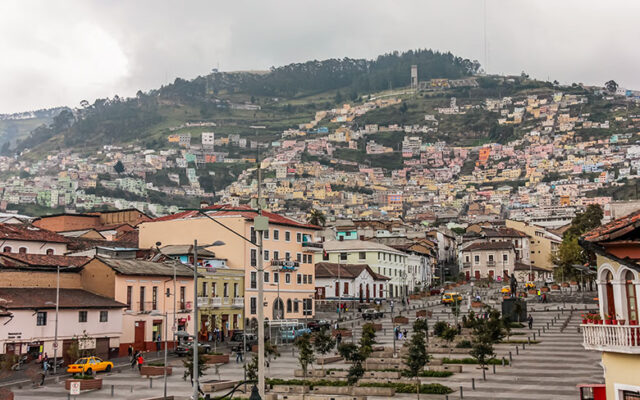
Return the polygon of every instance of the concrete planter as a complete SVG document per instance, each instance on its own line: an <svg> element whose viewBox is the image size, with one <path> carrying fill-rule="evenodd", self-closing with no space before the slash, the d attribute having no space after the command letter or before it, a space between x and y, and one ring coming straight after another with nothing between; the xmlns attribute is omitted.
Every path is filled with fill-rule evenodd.
<svg viewBox="0 0 640 400"><path fill-rule="evenodd" d="M393 397L395 394L395 388L379 387L361 387L355 386L357 387L353 387L352 395L359 396L372 396L389 397Z"/></svg>
<svg viewBox="0 0 640 400"><path fill-rule="evenodd" d="M393 322L397 324L407 324L409 323L409 319L407 317L401 316L396 316L398 317L394 317Z"/></svg>
<svg viewBox="0 0 640 400"><path fill-rule="evenodd" d="M91 390L96 390L102 388L102 379L75 379L71 378L65 380L65 389L70 390L71 382L80 382L80 391Z"/></svg>
<svg viewBox="0 0 640 400"><path fill-rule="evenodd" d="M429 366L425 368L425 370L432 371L448 371L456 373L461 373L462 371L463 365L459 364L445 364L441 365L429 365Z"/></svg>
<svg viewBox="0 0 640 400"><path fill-rule="evenodd" d="M220 355L207 355L205 356L206 364L224 364L229 363L229 354L222 354Z"/></svg>
<svg viewBox="0 0 640 400"><path fill-rule="evenodd" d="M546 293L550 291L549 287L542 287L541 290L542 292Z"/></svg>
<svg viewBox="0 0 640 400"><path fill-rule="evenodd" d="M143 365L140 370L140 375L149 377L150 376L164 376L164 373L165 367L159 366L145 366ZM172 367L166 367L167 373L168 376L172 375Z"/></svg>
<svg viewBox="0 0 640 400"><path fill-rule="evenodd" d="M421 318L426 318L427 316L427 310L421 310L416 312L416 317L418 318L423 317Z"/></svg>
<svg viewBox="0 0 640 400"><path fill-rule="evenodd" d="M555 284L551 286L551 289L554 290L560 290L560 286L556 284Z"/></svg>
<svg viewBox="0 0 640 400"><path fill-rule="evenodd" d="M307 370L307 374L306 377L311 378L322 378L326 376L326 374L324 370ZM305 376L302 369L297 369L295 370L294 371L294 377L299 378L304 378Z"/></svg>
<svg viewBox="0 0 640 400"><path fill-rule="evenodd" d="M484 303L476 301L472 301L471 306L473 308L482 308L484 305Z"/></svg>
<svg viewBox="0 0 640 400"><path fill-rule="evenodd" d="M319 357L316 361L318 365L326 365L326 364L338 362L342 360L342 357L338 356L328 356L324 357Z"/></svg>
<svg viewBox="0 0 640 400"><path fill-rule="evenodd" d="M535 289L529 289L528 292L529 294L533 295L537 294L537 290Z"/></svg>
<svg viewBox="0 0 640 400"><path fill-rule="evenodd" d="M334 330L336 329L332 330L332 336L334 336L335 337L339 332L343 338L352 336L352 331L350 330L342 329Z"/></svg>
<svg viewBox="0 0 640 400"><path fill-rule="evenodd" d="M235 387L239 381L235 380L229 380L227 381L210 381L202 383L202 388L204 392L217 392L223 390L229 389Z"/></svg>

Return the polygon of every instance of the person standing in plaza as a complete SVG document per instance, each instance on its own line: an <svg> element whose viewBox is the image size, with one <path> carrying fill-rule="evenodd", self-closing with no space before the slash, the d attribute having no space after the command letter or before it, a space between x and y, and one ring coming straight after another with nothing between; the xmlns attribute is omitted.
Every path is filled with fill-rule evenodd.
<svg viewBox="0 0 640 400"><path fill-rule="evenodd" d="M142 366L144 362L144 357L143 359L142 353L138 353L137 362L138 368L140 372Z"/></svg>
<svg viewBox="0 0 640 400"><path fill-rule="evenodd" d="M533 324L533 318L531 314L530 313L527 320L528 322L528 327L531 331Z"/></svg>

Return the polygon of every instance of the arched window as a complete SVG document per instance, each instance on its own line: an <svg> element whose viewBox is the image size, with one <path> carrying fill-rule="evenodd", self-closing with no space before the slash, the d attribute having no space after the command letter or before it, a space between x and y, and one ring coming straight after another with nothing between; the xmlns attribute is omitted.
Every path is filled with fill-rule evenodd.
<svg viewBox="0 0 640 400"><path fill-rule="evenodd" d="M638 321L637 298L637 294L635 288L635 284L633 283L634 275L632 271L627 271L624 278L626 291L626 295L628 314L628 321Z"/></svg>
<svg viewBox="0 0 640 400"><path fill-rule="evenodd" d="M20 247L19 249L19 253L22 254L26 254L27 252L27 248L25 247Z"/></svg>
<svg viewBox="0 0 640 400"><path fill-rule="evenodd" d="M606 296L607 307L606 307L605 311L607 315L611 316L611 318L615 318L616 314L615 305L614 295L612 282L613 278L611 271L607 271L605 278L605 282L606 282L605 286Z"/></svg>
<svg viewBox="0 0 640 400"><path fill-rule="evenodd" d="M54 255L54 250L52 249L47 249L46 251L46 255Z"/></svg>
<svg viewBox="0 0 640 400"><path fill-rule="evenodd" d="M3 252L11 253L10 252L12 251L11 247L7 246L3 248Z"/></svg>
<svg viewBox="0 0 640 400"><path fill-rule="evenodd" d="M287 308L286 306L287 313L291 313L292 311L292 301L291 299L287 299Z"/></svg>

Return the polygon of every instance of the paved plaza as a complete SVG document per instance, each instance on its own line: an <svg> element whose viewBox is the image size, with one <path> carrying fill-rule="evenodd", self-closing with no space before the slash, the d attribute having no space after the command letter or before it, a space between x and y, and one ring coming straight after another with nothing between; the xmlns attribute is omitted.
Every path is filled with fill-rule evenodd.
<svg viewBox="0 0 640 400"><path fill-rule="evenodd" d="M424 384L436 382L451 387L455 392L448 395L449 400L461 398L460 388L464 399L547 399L568 400L577 398L576 383L599 383L604 382L599 353L585 351L582 346L582 335L579 331L581 311L571 311L572 308L584 310L587 306L579 303L567 303L555 302L552 294L550 303L542 304L532 301L527 305L534 320L533 329L523 328L512 330L523 334L511 336L511 339L523 340L532 339L535 332L537 344L529 344L524 350L522 344L500 344L495 346L497 357L508 359L511 352L512 365L508 366L496 366L495 371L490 366L483 381L482 371L475 365L463 365L463 371L446 378L420 378ZM103 379L103 390L80 394L77 399L142 399L163 396L163 377L148 380L140 377L137 371L126 367L110 373L98 375ZM63 383L48 382L42 387L35 387L25 382L21 388L14 388L15 399L66 399L67 395ZM293 370L300 368L292 345L280 345L280 357L270 363L266 376L273 378L293 378ZM402 314L409 317L410 323L401 327L410 330L418 308L432 311L431 326L438 320L453 322L454 318L449 309L432 300L428 302L414 301ZM183 380L182 359L172 358L170 362L174 369L167 383L168 395L175 395L177 399L188 399L192 389L189 381ZM208 369L201 380L243 380L243 370L240 364L235 363L235 357L231 357L231 363ZM393 325L387 312L384 319L375 321L382 324L383 329L377 333L377 342L390 350L393 346ZM342 324L355 335L342 341L356 341L360 338L362 321L351 312L352 319ZM499 297L496 289L482 291L483 299L498 308ZM466 357L462 354L431 353L435 359L446 357ZM443 395L420 395L421 399L445 399ZM326 368L349 368L344 362L330 364ZM396 394L395 398L401 399L416 398L416 395ZM399 341L395 344L399 350L403 341ZM589 309L595 309L595 304L588 304ZM323 317L332 318L327 312ZM370 396L370 399L383 398Z"/></svg>

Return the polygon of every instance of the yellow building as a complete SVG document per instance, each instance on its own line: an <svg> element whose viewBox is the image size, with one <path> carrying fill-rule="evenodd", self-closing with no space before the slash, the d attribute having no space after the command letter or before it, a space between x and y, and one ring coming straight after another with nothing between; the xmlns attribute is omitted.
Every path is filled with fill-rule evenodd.
<svg viewBox="0 0 640 400"><path fill-rule="evenodd" d="M505 223L506 227L515 229L528 235L530 239L530 261L532 266L543 268L551 271L553 267L550 260L552 254L556 253L562 240L562 238L550 232L539 226L531 225L521 221L510 220L506 219Z"/></svg>
<svg viewBox="0 0 640 400"><path fill-rule="evenodd" d="M640 244L638 240L640 211L636 212L591 231L580 238L580 244L585 248L597 254L597 279L600 317L605 321L605 325L593 324L582 324L584 349L602 352L602 360L606 389L606 399L617 400L635 399L640 398L640 331L638 310L640 306L638 299L640 292ZM607 324L607 320L616 319L616 324Z"/></svg>
<svg viewBox="0 0 640 400"><path fill-rule="evenodd" d="M257 323L257 306L263 306L265 318L274 319L302 319L314 316L314 271L311 248L312 238L319 227L303 223L272 213L264 211L263 215L269 219L269 228L264 233L263 251L264 271L264 297L260 302L257 297L257 247L251 243L256 243L256 233L252 223L257 214L248 206L214 205L200 210L187 211L159 218L139 226L139 247L144 248L153 247L158 240L164 245L191 243L195 239L204 244L222 240L224 245L210 248L220 258L225 258L228 268L243 271L245 291L248 301L244 301L245 321L250 321L252 329ZM232 233L230 229L242 236Z"/></svg>

